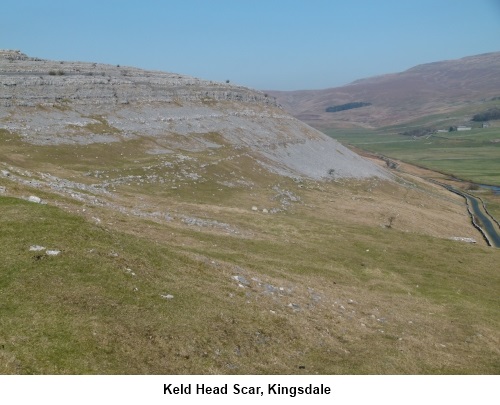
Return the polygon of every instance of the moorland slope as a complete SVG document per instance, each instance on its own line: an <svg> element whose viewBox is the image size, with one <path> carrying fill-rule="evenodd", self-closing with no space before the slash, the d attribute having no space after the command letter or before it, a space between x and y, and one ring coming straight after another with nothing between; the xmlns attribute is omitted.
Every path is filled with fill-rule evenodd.
<svg viewBox="0 0 500 405"><path fill-rule="evenodd" d="M500 52L465 57L461 59L436 62L416 66L403 72L362 79L341 87L319 90L289 91L269 91L288 112L318 129L356 127L375 128L404 123L433 114L451 113L469 106L476 106L500 96ZM337 112L327 112L328 108L348 103L370 103L366 106Z"/></svg>

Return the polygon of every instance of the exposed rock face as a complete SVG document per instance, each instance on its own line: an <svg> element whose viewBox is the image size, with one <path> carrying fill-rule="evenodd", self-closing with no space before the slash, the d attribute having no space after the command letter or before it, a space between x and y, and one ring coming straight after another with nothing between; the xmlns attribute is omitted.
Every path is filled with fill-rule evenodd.
<svg viewBox="0 0 500 405"><path fill-rule="evenodd" d="M125 104L133 102L151 102L174 103L190 101L197 102L231 101L254 102L265 105L276 105L275 101L264 94L241 87L201 80L187 76L172 73L147 71L135 68L92 63L48 61L29 57L17 51L0 51L0 69L2 89L0 100L1 106L26 106L49 105L59 102L67 102L84 105L108 105Z"/></svg>
<svg viewBox="0 0 500 405"><path fill-rule="evenodd" d="M275 101L264 94L241 87L201 80L173 73L154 72L128 67L123 67L93 63L69 62L58 62L31 58L17 51L0 51L0 60L2 92L0 96L1 106L27 106L48 105L62 101L85 105L90 104L113 105L134 102L152 102L173 103L181 101L215 101L230 100L275 105Z"/></svg>
<svg viewBox="0 0 500 405"><path fill-rule="evenodd" d="M166 150L203 150L219 146L209 142L203 134L218 133L235 148L250 148L267 169L289 176L304 176L318 179L332 177L387 177L385 172L328 137L295 119L278 108L274 99L263 93L239 86L203 80L177 74L143 70L135 68L78 62L58 62L31 58L18 51L0 51L0 128L19 135L27 142L41 145L106 143L146 136L160 139Z"/></svg>

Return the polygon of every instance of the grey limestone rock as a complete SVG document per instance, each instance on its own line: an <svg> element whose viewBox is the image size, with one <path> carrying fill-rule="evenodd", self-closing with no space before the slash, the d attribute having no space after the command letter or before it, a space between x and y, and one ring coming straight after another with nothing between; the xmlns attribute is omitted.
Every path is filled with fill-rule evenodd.
<svg viewBox="0 0 500 405"><path fill-rule="evenodd" d="M203 134L217 133L236 150L248 150L261 166L273 172L294 178L333 179L348 177L361 178L373 177L390 178L388 172L357 155L336 141L285 113L276 103L275 99L264 93L241 86L199 79L175 73L142 70L137 68L82 62L61 62L29 57L18 51L0 51L0 129L20 135L24 141L38 145L110 143L144 136L162 139L164 147L149 153L168 153L180 150L202 151L222 147L216 142L207 141Z"/></svg>

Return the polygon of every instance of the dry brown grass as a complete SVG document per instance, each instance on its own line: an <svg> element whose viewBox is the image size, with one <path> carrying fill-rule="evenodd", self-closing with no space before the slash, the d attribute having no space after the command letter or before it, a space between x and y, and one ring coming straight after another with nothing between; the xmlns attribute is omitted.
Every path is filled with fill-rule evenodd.
<svg viewBox="0 0 500 405"><path fill-rule="evenodd" d="M500 370L498 292L500 280L496 267L500 251L482 246L460 199L408 172L397 181L295 182L261 170L249 156L226 160L233 152L222 147L211 155L184 153L207 165L206 181L178 179L174 190L169 182L182 170L194 170L194 161L177 162L171 167L162 164L169 156L151 156L137 143L101 146L98 156L108 156L98 169L111 178L130 173L143 176L154 173L141 168L150 166L166 179L164 184L137 181L115 187L116 191L99 198L112 205L103 206L80 202L45 187L39 189L1 177L8 195L18 198L37 193L49 203L45 207L13 198L0 198L1 209L0 336L0 373L269 374L335 374L496 373ZM72 163L71 154L85 155L87 148L62 147L60 156L64 161L57 174L88 184L89 159ZM62 249L61 257L37 259L27 250L32 243ZM301 197L276 214L264 214L261 209L282 208L275 186ZM226 224L230 228L185 224L185 216ZM474 246L446 240L452 236L475 236L479 243ZM225 187L221 182L243 178L250 186ZM173 219L152 215L156 212L169 213ZM37 160L46 161L41 147ZM160 297L172 293L171 301Z"/></svg>

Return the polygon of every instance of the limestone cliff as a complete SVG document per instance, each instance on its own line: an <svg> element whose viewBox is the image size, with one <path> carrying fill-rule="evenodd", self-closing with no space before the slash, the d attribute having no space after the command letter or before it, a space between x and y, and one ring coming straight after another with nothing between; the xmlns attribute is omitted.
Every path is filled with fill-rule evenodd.
<svg viewBox="0 0 500 405"><path fill-rule="evenodd" d="M249 148L266 169L289 176L304 176L317 179L332 177L386 177L385 172L347 149L334 140L293 118L278 107L274 99L261 92L235 85L204 80L178 74L93 63L52 61L29 57L18 51L0 51L0 128L21 136L24 141L39 145L107 143L147 136L157 138L165 149L201 150L211 147L202 135L209 133L218 133L235 148Z"/></svg>

